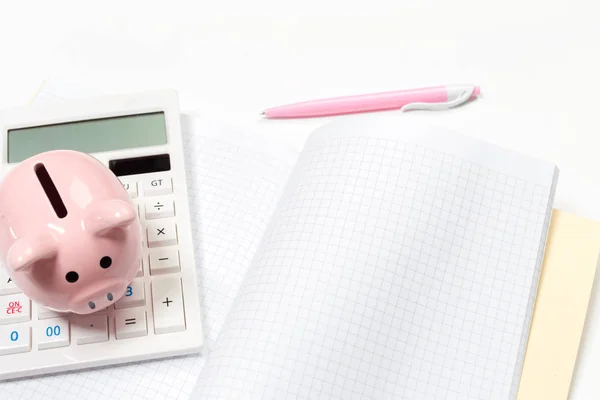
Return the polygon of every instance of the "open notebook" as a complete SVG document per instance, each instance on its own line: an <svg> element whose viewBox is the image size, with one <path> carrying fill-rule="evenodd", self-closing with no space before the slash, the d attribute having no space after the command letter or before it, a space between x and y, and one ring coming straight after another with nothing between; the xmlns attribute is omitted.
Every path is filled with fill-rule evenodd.
<svg viewBox="0 0 600 400"><path fill-rule="evenodd" d="M557 176L555 166L414 122L407 117L396 119L359 117L342 119L313 133L299 157L271 142L197 125L189 119L187 156L197 236L202 293L209 352L205 356L187 357L0 384L0 397L78 398L86 394L114 398L211 398L509 398L516 396L535 297ZM249 166L240 173L239 165Z"/></svg>
<svg viewBox="0 0 600 400"><path fill-rule="evenodd" d="M310 137L295 166L223 328L202 372L193 398L308 398L507 399L516 397L528 335L557 177L556 167L403 118L356 118L344 119L322 127Z"/></svg>

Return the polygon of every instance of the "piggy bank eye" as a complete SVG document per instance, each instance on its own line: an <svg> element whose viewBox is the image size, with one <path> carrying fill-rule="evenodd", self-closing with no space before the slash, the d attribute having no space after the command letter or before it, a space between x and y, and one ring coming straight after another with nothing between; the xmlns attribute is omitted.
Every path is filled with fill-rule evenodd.
<svg viewBox="0 0 600 400"><path fill-rule="evenodd" d="M112 263L112 259L110 257L106 256L104 256L100 261L100 266L104 269L106 269L110 267Z"/></svg>
<svg viewBox="0 0 600 400"><path fill-rule="evenodd" d="M71 271L67 273L65 279L70 283L74 283L78 281L79 277L78 273L74 271Z"/></svg>

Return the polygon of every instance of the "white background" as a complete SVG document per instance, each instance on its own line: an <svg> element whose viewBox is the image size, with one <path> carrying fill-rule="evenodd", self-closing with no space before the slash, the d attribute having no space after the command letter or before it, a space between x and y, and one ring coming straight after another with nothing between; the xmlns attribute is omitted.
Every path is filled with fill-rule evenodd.
<svg viewBox="0 0 600 400"><path fill-rule="evenodd" d="M258 0L181 2L165 1L159 3L115 1L87 2L29 2L1 0L0 5L0 108L27 104L44 79L61 79L110 92L138 91L152 88L173 87L179 91L182 109L233 124L249 127L300 147L307 133L326 120L282 121L260 121L259 113L266 107L306 99L443 84L474 83L482 86L482 98L464 107L447 112L415 112L406 118L423 118L497 144L552 161L562 170L555 207L600 220L600 121L600 38L599 7L595 1L508 0L491 2L481 0L375 1L280 1ZM581 399L600 398L600 299L593 298L571 397Z"/></svg>

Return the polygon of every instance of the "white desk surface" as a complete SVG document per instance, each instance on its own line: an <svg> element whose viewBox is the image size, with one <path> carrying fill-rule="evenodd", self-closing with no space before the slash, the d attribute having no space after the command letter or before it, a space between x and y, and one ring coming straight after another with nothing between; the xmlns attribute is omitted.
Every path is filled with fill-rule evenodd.
<svg viewBox="0 0 600 400"><path fill-rule="evenodd" d="M413 112L410 118L425 118L474 136L555 162L562 169L555 207L600 220L600 55L598 13L598 1L510 0L491 2L478 0L300 1L240 0L236 1L162 2L155 6L148 2L100 1L95 8L81 2L39 2L37 6L15 1L3 4L0 16L0 108L25 104L46 77L57 77L113 91L134 91L168 86L179 90L182 109L253 128L300 146L308 133L326 120L298 121L259 121L258 114L266 107L305 99L443 84L471 82L482 86L483 98L467 106L441 113ZM600 398L600 299L593 297L572 391L572 399Z"/></svg>

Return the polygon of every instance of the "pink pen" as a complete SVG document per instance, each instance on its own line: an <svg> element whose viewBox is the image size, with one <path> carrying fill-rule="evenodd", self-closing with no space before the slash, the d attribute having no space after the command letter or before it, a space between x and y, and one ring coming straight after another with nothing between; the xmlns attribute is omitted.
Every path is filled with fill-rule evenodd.
<svg viewBox="0 0 600 400"><path fill-rule="evenodd" d="M262 114L267 118L273 119L280 118L301 118L318 117L365 112L399 109L403 111L414 110L445 110L462 104L477 97L480 92L479 87L474 85L448 85L432 87L352 96L337 97L297 103L275 107L265 110Z"/></svg>

